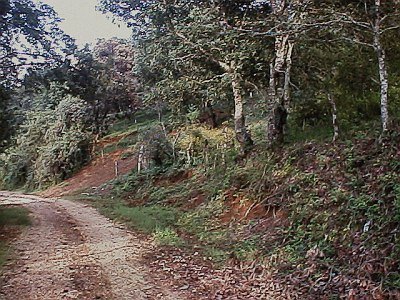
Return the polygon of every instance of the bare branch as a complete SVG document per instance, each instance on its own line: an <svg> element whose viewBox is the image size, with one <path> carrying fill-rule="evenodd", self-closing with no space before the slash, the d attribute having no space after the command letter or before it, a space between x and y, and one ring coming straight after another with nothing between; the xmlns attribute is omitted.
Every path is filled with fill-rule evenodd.
<svg viewBox="0 0 400 300"><path fill-rule="evenodd" d="M356 39L349 38L345 37L343 37L343 41L344 40L355 43L361 45L374 48L374 45L369 43L363 42Z"/></svg>
<svg viewBox="0 0 400 300"><path fill-rule="evenodd" d="M398 26L394 26L386 28L380 31L380 34L382 34L388 31L395 30L395 29L399 29L400 27L400 25L396 25Z"/></svg>
<svg viewBox="0 0 400 300"><path fill-rule="evenodd" d="M228 73L222 73L224 74L217 75L211 78L200 81L192 78L193 77L185 76L182 78L186 78L190 80L191 81L195 82L199 84L204 84L212 82L220 78L222 78L228 75Z"/></svg>
<svg viewBox="0 0 400 300"><path fill-rule="evenodd" d="M348 19L342 19L343 24L344 23L356 25L356 26L364 28L369 30L371 29L371 25L370 23L356 20L350 16L345 14L340 14Z"/></svg>

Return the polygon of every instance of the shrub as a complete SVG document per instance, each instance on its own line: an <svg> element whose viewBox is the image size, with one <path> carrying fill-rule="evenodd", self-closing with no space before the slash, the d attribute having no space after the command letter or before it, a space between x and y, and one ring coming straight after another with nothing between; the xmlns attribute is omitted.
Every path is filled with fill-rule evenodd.
<svg viewBox="0 0 400 300"><path fill-rule="evenodd" d="M54 109L45 109L41 111L32 110L24 114L24 120L20 126L15 136L11 147L7 148L0 156L0 186L11 189L17 187L25 186L29 188L37 188L59 182L69 176L83 164L89 157L89 151L91 139L86 125L87 121L85 116L86 108L85 102L80 99L67 96L58 103Z"/></svg>

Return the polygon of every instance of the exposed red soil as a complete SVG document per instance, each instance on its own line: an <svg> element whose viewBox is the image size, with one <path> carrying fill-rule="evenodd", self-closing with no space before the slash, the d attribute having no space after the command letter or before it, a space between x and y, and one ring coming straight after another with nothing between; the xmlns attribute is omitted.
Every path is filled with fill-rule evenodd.
<svg viewBox="0 0 400 300"><path fill-rule="evenodd" d="M137 167L137 159L135 156L124 159L121 158L125 151L126 150L118 150L97 158L91 161L90 163L71 178L58 185L51 188L41 193L42 196L47 197L59 197L74 194L92 188L96 188L116 177L115 168L115 163L118 162L118 172L120 176L128 173L133 169Z"/></svg>
<svg viewBox="0 0 400 300"><path fill-rule="evenodd" d="M363 243L356 239L350 248L338 249L340 256L351 262L355 269L350 272L339 272L325 261L323 252L316 248L311 248L307 253L304 260L295 269L288 263L275 268L270 266L270 261L265 265L257 261L247 264L235 262L230 266L219 268L212 265L210 260L200 255L198 247L187 251L171 248L159 248L155 247L148 252L145 261L149 266L155 280L172 286L174 290L185 291L191 295L186 299L328 299L326 295L335 294L344 299L400 299L399 291L384 293L378 283L371 279L373 267L370 262L379 264L379 258L376 254L366 253ZM243 234L243 241L247 236L247 231L260 234L266 249L276 247L276 242L283 238L277 229L288 226L288 208L284 206L288 192L282 189L297 178L280 176L273 179L267 178L257 184L269 197L256 204L245 196L238 186L225 191L225 211L219 219L221 223L230 225L234 222L251 220ZM346 162L340 149L325 151L311 144L302 149L304 158L298 160L297 167L305 174L316 174L320 182L332 182L345 187L348 180L345 176ZM179 183L193 177L192 172L183 171L173 176L156 179L155 185L162 187ZM204 202L205 196L199 191L193 191L182 205L182 209L192 209ZM385 173L380 163L371 168L365 179L376 185L374 178ZM318 179L312 178L300 183L303 191L315 188L313 181ZM328 200L329 192L327 184L316 191L317 196ZM366 168L363 156L351 163L359 170ZM325 155L325 164L317 163L314 158L318 155ZM381 257L388 257L393 248L388 248L381 252ZM172 204L177 203L183 199L172 197L168 203ZM113 155L107 158L113 171ZM94 171L87 170L97 178L101 177ZM93 169L102 173L101 166ZM60 189L67 192L69 186ZM103 177L100 184L108 180ZM385 263L382 268L388 268ZM252 191L254 185L247 192ZM380 274L386 270L379 270ZM354 273L363 275L358 277ZM93 184L86 187L97 186ZM331 160L336 162L331 164Z"/></svg>
<svg viewBox="0 0 400 300"><path fill-rule="evenodd" d="M202 204L206 199L206 197L201 191L195 190L189 195L189 199L188 200L182 207L182 209L186 210L190 210L195 208Z"/></svg>
<svg viewBox="0 0 400 300"><path fill-rule="evenodd" d="M243 196L236 194L232 190L228 190L225 194L225 199L224 203L227 210L221 215L220 220L223 224L226 224L233 221L248 220L256 219L261 218L265 218L272 214L273 212L266 209L266 207L262 205L254 205L254 202L244 199Z"/></svg>

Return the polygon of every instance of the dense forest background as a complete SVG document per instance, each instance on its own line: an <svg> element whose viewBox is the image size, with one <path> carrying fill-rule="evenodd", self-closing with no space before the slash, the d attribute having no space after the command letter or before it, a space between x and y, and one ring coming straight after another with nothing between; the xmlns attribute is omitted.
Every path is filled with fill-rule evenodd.
<svg viewBox="0 0 400 300"><path fill-rule="evenodd" d="M72 40L57 27L59 20L51 7L42 4L38 6L30 1L3 1L1 5L2 98L1 109L3 163L2 178L6 185L26 185L36 187L44 183L53 183L68 177L88 159L93 141L106 132L107 128L116 117L133 117L139 110L150 109L171 119L163 123L171 130L178 124L203 120L214 128L224 121L232 122L239 153L245 154L251 150L255 142L267 147L282 147L284 141L305 131L331 130L334 140L352 128L373 122L370 128L377 130L379 117L382 137L393 128L399 115L398 1L274 1L102 1L99 8L127 22L134 32L132 41L115 40L101 41L92 48L77 49Z"/></svg>
<svg viewBox="0 0 400 300"><path fill-rule="evenodd" d="M310 270L315 281L328 271L330 278L324 287L316 287L316 295L324 294L327 285L331 294L342 294L340 283L360 294L379 290L383 297L390 297L399 286L398 265L398 229L400 202L398 133L400 116L400 1L361 0L337 1L332 0L210 1L175 0L153 1L101 0L97 8L130 25L133 33L132 40L100 40L94 45L78 48L72 39L59 29L59 18L50 6L28 0L0 0L0 187L7 189L43 189L69 178L98 154L98 142L121 122L132 124L143 123L131 149L138 160L138 169L115 183L115 192L124 199L138 198L135 193L145 195L135 204L158 205L177 191L157 188L157 178L173 174L200 173L208 178L208 184L188 178L190 187L196 186L208 204L170 226L184 230L193 234L200 230L213 232L211 223L198 223L199 218L210 219L221 209L210 204L241 196L251 202L244 219L253 208L264 207L266 217L271 210L284 212L289 223L280 224L287 230L275 232L267 242L252 238L245 244L242 230L228 236L238 242L228 250L237 258L263 251L285 261L287 268L300 272L302 259L329 259L329 266L323 263ZM220 248L223 237L203 236L217 257L225 256ZM343 281L345 277L366 280L365 286L354 281L349 287ZM375 235L365 236L371 225L376 227ZM336 282L330 280L338 273L347 275ZM350 262L343 257L356 253ZM191 197L187 192L175 199ZM276 252L280 244L283 252Z"/></svg>

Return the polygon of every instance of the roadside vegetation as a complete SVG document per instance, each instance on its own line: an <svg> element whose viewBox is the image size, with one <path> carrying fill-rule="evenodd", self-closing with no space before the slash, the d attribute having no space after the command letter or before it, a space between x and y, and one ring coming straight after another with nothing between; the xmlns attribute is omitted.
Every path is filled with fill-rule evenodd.
<svg viewBox="0 0 400 300"><path fill-rule="evenodd" d="M29 212L27 209L20 207L0 207L0 269L6 262L11 256L12 250L10 247L9 242L13 240L16 236L17 237L22 227L31 225L31 220L29 216Z"/></svg>
<svg viewBox="0 0 400 300"><path fill-rule="evenodd" d="M97 44L78 49L70 38L58 30L52 36L44 29L51 25L57 29L58 21L51 7L37 8L31 0L7 0L0 12L2 67L0 71L0 187L6 189L42 190L73 177L88 163L95 174L82 174L101 177L105 170L95 165L107 166L107 180L115 175L113 180L72 191L71 197L88 200L106 215L154 238L162 249L180 249L181 253L201 253L218 267L251 265L251 273L245 281L259 286L266 283L279 286L279 295L302 299L348 298L356 299L398 299L400 294L399 256L400 190L400 87L399 1L304 1L294 0L264 1L155 1L99 0L99 9L128 24L133 30L133 40L99 40ZM22 55L3 46L18 38L14 32L20 32L36 51L53 47L42 38L51 38L59 47L45 54L45 63L36 60L37 52ZM128 157L131 173L120 175L117 164ZM215 295L215 299L226 299L226 294Z"/></svg>
<svg viewBox="0 0 400 300"><path fill-rule="evenodd" d="M199 252L221 266L235 262L248 262L257 261L261 266L277 271L282 281L287 274L296 274L299 278L307 273L313 283L324 282L317 294L329 289L330 293L339 297L345 280L350 282L363 281L366 285L360 293L368 293L379 287L381 293L389 295L400 288L398 271L400 243L398 234L400 215L400 183L399 173L400 159L397 147L400 137L396 131L382 143L379 142L379 132L360 127L346 133L349 138L343 138L332 145L330 138L321 128L311 136L304 132L303 139L287 140L283 151L267 150L259 145L244 159L237 161L240 146L223 148L226 129L209 129L200 125L195 126L187 125L179 134L176 144L180 158L174 161L171 153L165 155L172 159L161 166L155 166L140 172L135 170L83 195L75 195L74 198L84 198L92 203L104 214L146 234L151 234L158 245L178 247L189 253ZM203 139L211 140L206 153L198 141ZM188 143L193 145L192 156L183 151ZM327 281L326 276L337 276L337 281ZM153 126L159 129L158 119L153 119ZM176 131L167 139L174 140L178 132Z"/></svg>

